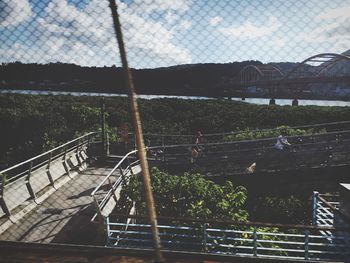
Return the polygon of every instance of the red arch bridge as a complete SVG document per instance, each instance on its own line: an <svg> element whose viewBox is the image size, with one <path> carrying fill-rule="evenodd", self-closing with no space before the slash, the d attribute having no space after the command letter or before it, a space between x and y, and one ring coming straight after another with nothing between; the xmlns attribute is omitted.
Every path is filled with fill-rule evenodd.
<svg viewBox="0 0 350 263"><path fill-rule="evenodd" d="M294 104L297 104L297 99L339 100L350 101L350 57L344 54L326 53L322 53L310 57L299 63L281 63L257 64L248 65L241 70L238 75L230 79L224 81L221 86L222 96L228 97L255 98L266 98L295 99Z"/></svg>

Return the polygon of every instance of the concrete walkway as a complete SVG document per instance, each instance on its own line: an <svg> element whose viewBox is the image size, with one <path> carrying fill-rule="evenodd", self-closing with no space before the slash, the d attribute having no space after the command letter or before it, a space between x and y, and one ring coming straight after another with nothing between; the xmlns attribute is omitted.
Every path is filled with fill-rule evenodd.
<svg viewBox="0 0 350 263"><path fill-rule="evenodd" d="M104 178L112 168L100 167L90 167L78 174L49 196L43 203L38 205L23 218L8 228L5 232L0 235L0 240L48 243L92 244L95 242L97 226L90 222L91 218L95 212L90 194L93 190Z"/></svg>

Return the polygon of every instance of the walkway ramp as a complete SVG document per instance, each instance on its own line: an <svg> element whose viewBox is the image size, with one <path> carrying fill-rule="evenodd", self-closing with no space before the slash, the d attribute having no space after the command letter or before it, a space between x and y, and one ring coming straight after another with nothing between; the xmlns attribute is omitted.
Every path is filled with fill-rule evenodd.
<svg viewBox="0 0 350 263"><path fill-rule="evenodd" d="M110 168L100 167L90 167L83 172L76 175L68 182L61 187L48 197L45 201L38 205L30 212L0 235L0 240L33 242L46 243L54 242L65 243L77 243L79 244L89 242L86 239L87 235L93 238L93 233L86 232L86 228L90 223L91 217L94 213L94 209L90 195L93 190L111 170Z"/></svg>
<svg viewBox="0 0 350 263"><path fill-rule="evenodd" d="M93 141L96 133L89 133L51 150L0 172L0 240L15 241L40 242L46 243L51 242L71 243L78 239L86 240L90 243L91 238L81 239L92 231L85 231L85 227L90 225L91 218L94 214L93 209L93 199L89 196L94 189L111 170L108 166L99 167L89 165L94 160L90 156L95 156L92 151L97 144ZM101 194L106 186L101 185Z"/></svg>

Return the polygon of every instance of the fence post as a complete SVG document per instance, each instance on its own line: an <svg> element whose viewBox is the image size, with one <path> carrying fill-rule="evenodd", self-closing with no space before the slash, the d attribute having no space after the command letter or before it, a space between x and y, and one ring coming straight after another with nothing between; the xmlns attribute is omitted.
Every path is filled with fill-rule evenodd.
<svg viewBox="0 0 350 263"><path fill-rule="evenodd" d="M68 176L71 177L69 168L68 167L66 160L67 151L67 147L64 147L64 154L62 159L64 168Z"/></svg>
<svg viewBox="0 0 350 263"><path fill-rule="evenodd" d="M36 197L35 193L31 185L30 180L32 169L32 160L29 164L28 174L26 178L26 186L31 197L35 202Z"/></svg>
<svg viewBox="0 0 350 263"><path fill-rule="evenodd" d="M0 174L1 178L0 195L0 205L5 214L9 217L11 216L11 214L10 210L7 205L4 199L5 186L6 182L6 175L4 174Z"/></svg>
<svg viewBox="0 0 350 263"><path fill-rule="evenodd" d="M90 134L89 133L87 140L87 142L86 147L82 147L82 151L84 151L86 156L87 156L87 159L81 158L89 164L90 162L89 154L88 154L90 149L91 143L91 139L92 135Z"/></svg>
<svg viewBox="0 0 350 263"><path fill-rule="evenodd" d="M111 244L109 237L110 235L110 227L109 222L109 218L108 216L106 217L105 218L104 222L106 226L106 246L110 246Z"/></svg>
<svg viewBox="0 0 350 263"><path fill-rule="evenodd" d="M47 164L46 173L47 175L51 185L55 188L54 181L51 174L50 169L52 158L52 152L50 152L49 157L48 166Z"/></svg>
<svg viewBox="0 0 350 263"><path fill-rule="evenodd" d="M253 231L253 256L257 256L258 252L257 254L257 228L258 227L254 226Z"/></svg>
<svg viewBox="0 0 350 263"><path fill-rule="evenodd" d="M134 150L137 150L137 145L136 134L134 134Z"/></svg>
<svg viewBox="0 0 350 263"><path fill-rule="evenodd" d="M105 115L105 101L103 97L101 100L101 131L102 149L102 156L105 157L106 155L106 132Z"/></svg>
<svg viewBox="0 0 350 263"><path fill-rule="evenodd" d="M106 136L106 156L109 156L110 152L110 143L109 134L107 131Z"/></svg>
<svg viewBox="0 0 350 263"><path fill-rule="evenodd" d="M304 248L305 256L304 254L304 259L307 260L309 259L309 231L307 228L305 231L305 237Z"/></svg>
<svg viewBox="0 0 350 263"><path fill-rule="evenodd" d="M91 142L91 135L88 135L87 149L88 147L89 149Z"/></svg>
<svg viewBox="0 0 350 263"><path fill-rule="evenodd" d="M121 175L123 178L124 180L125 175L124 177L124 172L121 166L119 167L119 171Z"/></svg>
<svg viewBox="0 0 350 263"><path fill-rule="evenodd" d="M202 244L203 248L203 251L206 252L208 251L207 242L207 223L204 223L203 226L203 240Z"/></svg>
<svg viewBox="0 0 350 263"><path fill-rule="evenodd" d="M312 198L312 225L316 226L317 224L317 212L318 202L318 198L319 192L315 191L313 191Z"/></svg>
<svg viewBox="0 0 350 263"><path fill-rule="evenodd" d="M116 194L115 195L114 183L113 185L110 179L110 178L109 176L108 181L109 185L112 191L113 199L115 200L116 204L118 200Z"/></svg>
<svg viewBox="0 0 350 263"><path fill-rule="evenodd" d="M81 146L80 140L78 140L76 148L76 158L78 162L78 163L79 168L82 164L82 162L79 155Z"/></svg>

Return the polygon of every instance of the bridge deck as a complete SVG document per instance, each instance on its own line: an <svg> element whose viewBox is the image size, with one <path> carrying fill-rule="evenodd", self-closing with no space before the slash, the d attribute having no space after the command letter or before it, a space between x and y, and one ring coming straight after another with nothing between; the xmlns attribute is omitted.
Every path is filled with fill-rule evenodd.
<svg viewBox="0 0 350 263"><path fill-rule="evenodd" d="M67 243L90 243L94 236L91 226L90 220L94 212L92 205L92 199L90 195L94 188L98 185L111 169L106 167L95 167L88 167L86 170L78 174L58 189L42 203L37 206L23 218L11 226L4 232L0 236L0 240L33 242L48 243L52 242ZM91 231L86 231L88 229Z"/></svg>

